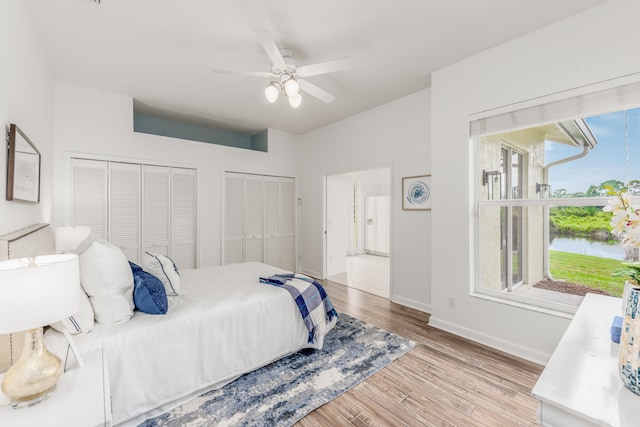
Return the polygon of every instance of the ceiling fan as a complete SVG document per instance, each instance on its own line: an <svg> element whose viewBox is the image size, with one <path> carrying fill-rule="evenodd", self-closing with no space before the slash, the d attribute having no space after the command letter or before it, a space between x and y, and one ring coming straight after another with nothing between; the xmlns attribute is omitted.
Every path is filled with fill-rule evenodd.
<svg viewBox="0 0 640 427"><path fill-rule="evenodd" d="M293 58L293 50L286 48L279 48L268 31L260 29L254 29L257 38L272 62L271 71L265 72L259 72L218 69L214 68L214 73L237 74L255 77L265 77L272 80L265 88L265 96L268 102L275 103L280 92L287 96L290 104L294 108L299 107L302 99L299 91L303 91L327 103L334 101L335 96L304 79L304 78L342 70L347 67L350 57L345 57L308 65L299 66Z"/></svg>

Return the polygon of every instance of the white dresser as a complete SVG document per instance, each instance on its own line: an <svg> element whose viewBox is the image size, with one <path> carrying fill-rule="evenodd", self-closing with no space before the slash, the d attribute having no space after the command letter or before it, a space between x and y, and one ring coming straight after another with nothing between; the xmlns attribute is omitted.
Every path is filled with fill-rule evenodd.
<svg viewBox="0 0 640 427"><path fill-rule="evenodd" d="M615 315L621 316L621 299L593 294L587 294L570 325L565 333L532 391L532 395L539 400L538 421L544 426L560 427L565 426L606 426L635 427L640 426L640 396L626 389L619 377L618 370L618 344L611 343L610 334L610 327Z"/></svg>

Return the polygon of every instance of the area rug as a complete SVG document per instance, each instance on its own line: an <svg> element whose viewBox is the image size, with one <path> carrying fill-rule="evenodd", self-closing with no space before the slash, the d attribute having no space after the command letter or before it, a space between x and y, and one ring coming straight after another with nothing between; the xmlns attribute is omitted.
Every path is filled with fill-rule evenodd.
<svg viewBox="0 0 640 427"><path fill-rule="evenodd" d="M414 347L415 343L344 314L340 314L336 326L326 335L323 350L304 350L245 375L221 389L210 391L162 415L143 422L140 426L238 426L249 427L276 426L281 427L290 426L318 407L330 401L361 382Z"/></svg>

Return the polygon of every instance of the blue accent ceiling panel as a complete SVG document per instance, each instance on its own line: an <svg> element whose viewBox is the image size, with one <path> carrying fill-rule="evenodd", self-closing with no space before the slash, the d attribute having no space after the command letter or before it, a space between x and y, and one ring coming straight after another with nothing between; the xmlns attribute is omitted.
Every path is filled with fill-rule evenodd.
<svg viewBox="0 0 640 427"><path fill-rule="evenodd" d="M268 150L268 130L266 129L254 135L249 135L218 129L208 126L191 123L179 120L137 113L134 113L134 131L138 132L189 140L246 149L267 152Z"/></svg>

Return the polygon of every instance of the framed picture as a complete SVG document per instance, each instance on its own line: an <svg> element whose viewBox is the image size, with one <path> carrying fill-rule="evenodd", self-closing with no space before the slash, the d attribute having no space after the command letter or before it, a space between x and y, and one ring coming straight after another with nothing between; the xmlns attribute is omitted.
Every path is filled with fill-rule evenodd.
<svg viewBox="0 0 640 427"><path fill-rule="evenodd" d="M431 210L431 175L420 175L422 176L402 177L402 193L403 201L402 210Z"/></svg>
<svg viewBox="0 0 640 427"><path fill-rule="evenodd" d="M8 148L6 200L18 200L37 203L40 201L40 177L41 155L37 148L21 130L18 126L11 123L8 132Z"/></svg>

